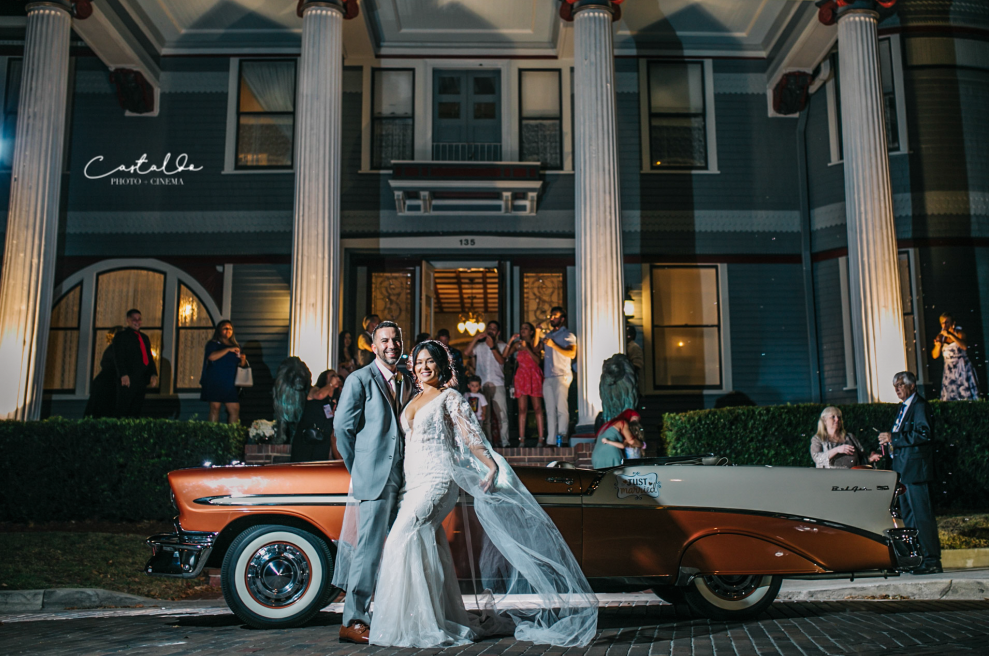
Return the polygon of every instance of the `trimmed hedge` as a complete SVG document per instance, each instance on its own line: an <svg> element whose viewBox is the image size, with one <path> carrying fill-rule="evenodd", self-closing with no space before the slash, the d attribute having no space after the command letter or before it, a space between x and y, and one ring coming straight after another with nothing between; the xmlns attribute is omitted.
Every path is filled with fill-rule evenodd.
<svg viewBox="0 0 989 656"><path fill-rule="evenodd" d="M669 455L712 453L726 456L735 464L814 467L809 448L824 404L801 404L780 406L730 408L664 415L664 437ZM935 465L937 480L932 486L932 501L940 508L973 509L989 507L989 402L946 402L932 401L931 405L935 438ZM878 432L891 430L899 407L895 404L856 404L840 406L847 430L855 435L867 450L878 449Z"/></svg>
<svg viewBox="0 0 989 656"><path fill-rule="evenodd" d="M222 465L242 458L247 428L199 421L180 421L153 419L92 419L72 420L55 418L36 422L0 421L0 521L41 521L98 519L122 521L158 520L173 517L175 512L171 505L166 475L173 470L201 465L205 460Z"/></svg>

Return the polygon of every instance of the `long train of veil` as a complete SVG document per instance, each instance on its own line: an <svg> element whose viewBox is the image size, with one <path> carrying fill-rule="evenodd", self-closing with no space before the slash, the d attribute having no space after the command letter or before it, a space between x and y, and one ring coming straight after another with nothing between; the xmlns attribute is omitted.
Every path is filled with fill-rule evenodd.
<svg viewBox="0 0 989 656"><path fill-rule="evenodd" d="M493 610L509 615L515 623L515 637L520 640L566 647L588 645L595 637L597 626L597 600L572 553L555 525L502 456L492 449L468 404L458 392L450 389L443 404L455 438L452 456L452 475L456 483L473 498L473 508L484 534L474 537L473 544L484 544L478 566L480 579L495 595ZM358 502L348 503L338 546L333 585L345 589L351 553L357 541ZM480 444L499 466L495 489L485 494L480 487L489 470L473 452ZM519 604L506 599L506 595L524 595L529 603ZM470 531L470 525L465 521L464 531Z"/></svg>

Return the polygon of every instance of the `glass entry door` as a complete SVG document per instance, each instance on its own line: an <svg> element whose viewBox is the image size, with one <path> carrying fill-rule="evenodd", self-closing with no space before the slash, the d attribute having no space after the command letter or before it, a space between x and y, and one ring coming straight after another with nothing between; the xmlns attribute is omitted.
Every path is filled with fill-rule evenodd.
<svg viewBox="0 0 989 656"><path fill-rule="evenodd" d="M445 161L500 161L502 157L502 146L500 71L479 71L435 70L433 82L433 159Z"/></svg>

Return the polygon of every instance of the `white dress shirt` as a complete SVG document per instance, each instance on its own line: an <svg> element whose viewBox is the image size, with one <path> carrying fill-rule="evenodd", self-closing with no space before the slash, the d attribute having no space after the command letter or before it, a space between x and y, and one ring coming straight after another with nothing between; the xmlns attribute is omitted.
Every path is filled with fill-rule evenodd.
<svg viewBox="0 0 989 656"><path fill-rule="evenodd" d="M916 396L916 391L902 403L903 406L901 411L898 415L898 417L892 430L893 433L899 431L901 423L907 412L910 406L914 400Z"/></svg>
<svg viewBox="0 0 989 656"><path fill-rule="evenodd" d="M390 390L393 401L397 395L396 381L395 379L398 372L392 371L385 366L380 359L376 357L374 362L383 376Z"/></svg>

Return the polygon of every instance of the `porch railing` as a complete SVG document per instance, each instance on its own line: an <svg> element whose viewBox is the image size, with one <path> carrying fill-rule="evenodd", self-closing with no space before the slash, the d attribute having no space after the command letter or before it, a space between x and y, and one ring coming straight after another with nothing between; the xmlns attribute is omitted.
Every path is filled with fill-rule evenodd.
<svg viewBox="0 0 989 656"><path fill-rule="evenodd" d="M433 161L502 161L502 147L500 143L433 143Z"/></svg>

